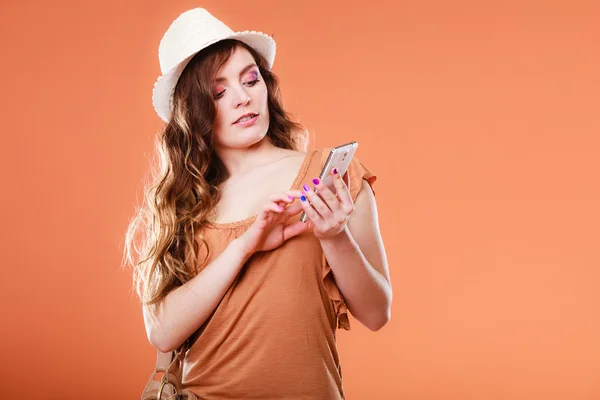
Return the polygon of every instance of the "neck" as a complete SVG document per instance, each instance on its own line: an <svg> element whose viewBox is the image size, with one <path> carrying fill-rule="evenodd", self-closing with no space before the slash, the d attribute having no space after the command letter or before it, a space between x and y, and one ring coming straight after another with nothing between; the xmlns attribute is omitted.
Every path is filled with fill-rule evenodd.
<svg viewBox="0 0 600 400"><path fill-rule="evenodd" d="M251 146L243 148L222 148L215 151L225 166L231 176L237 176L254 169L272 163L281 157L282 149L275 146L266 138Z"/></svg>

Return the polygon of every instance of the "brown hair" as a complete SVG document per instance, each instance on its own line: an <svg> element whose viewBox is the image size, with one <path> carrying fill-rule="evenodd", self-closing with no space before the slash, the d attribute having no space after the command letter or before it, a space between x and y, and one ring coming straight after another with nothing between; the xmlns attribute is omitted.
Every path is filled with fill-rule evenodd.
<svg viewBox="0 0 600 400"><path fill-rule="evenodd" d="M198 263L199 241L209 250L206 241L196 233L207 224L209 215L220 199L218 186L229 177L223 164L213 150L213 134L212 129L216 114L216 108L211 88L211 83L220 67L224 65L238 46L242 46L252 54L267 87L268 93L269 127L266 136L273 145L285 149L306 150L308 137L302 125L292 121L282 106L278 79L270 69L266 60L252 48L237 40L223 40L203 49L192 58L183 71L173 92L173 113L155 141L155 148L159 164L158 170L151 170L151 183L145 191L145 202L137 210L127 229L125 240L124 258L126 263L133 267L133 286L142 304L155 316L158 303L172 290L193 278L204 261Z"/></svg>

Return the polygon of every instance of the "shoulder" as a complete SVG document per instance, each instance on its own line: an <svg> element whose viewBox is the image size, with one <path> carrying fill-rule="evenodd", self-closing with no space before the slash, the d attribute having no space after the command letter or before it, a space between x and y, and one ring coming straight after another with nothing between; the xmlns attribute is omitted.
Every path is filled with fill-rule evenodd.
<svg viewBox="0 0 600 400"><path fill-rule="evenodd" d="M281 155L280 156L280 160L296 160L305 158L305 157L310 151L311 150L304 151L300 150L286 149L281 149L280 151Z"/></svg>
<svg viewBox="0 0 600 400"><path fill-rule="evenodd" d="M280 159L283 165L286 165L293 169L297 169L304 164L309 165L313 165L318 164L322 166L325 162L331 148L313 148L315 149L297 150L282 149L282 154Z"/></svg>
<svg viewBox="0 0 600 400"><path fill-rule="evenodd" d="M371 190L369 191L374 195L374 184L377 179L377 175L355 154L352 159L347 169L344 174L344 180L348 187L353 201L356 201L359 193L368 186ZM320 165L323 166L326 162L330 152L334 147L324 147L316 149L315 157L319 160Z"/></svg>

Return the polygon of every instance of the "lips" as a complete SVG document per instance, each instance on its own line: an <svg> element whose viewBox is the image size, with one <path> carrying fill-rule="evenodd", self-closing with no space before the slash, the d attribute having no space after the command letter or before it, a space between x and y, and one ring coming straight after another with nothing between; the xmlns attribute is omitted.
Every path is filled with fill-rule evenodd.
<svg viewBox="0 0 600 400"><path fill-rule="evenodd" d="M237 119L234 123L235 124L239 122L242 118L250 116L253 117L258 115L258 114L250 112L251 113L248 113L244 114Z"/></svg>

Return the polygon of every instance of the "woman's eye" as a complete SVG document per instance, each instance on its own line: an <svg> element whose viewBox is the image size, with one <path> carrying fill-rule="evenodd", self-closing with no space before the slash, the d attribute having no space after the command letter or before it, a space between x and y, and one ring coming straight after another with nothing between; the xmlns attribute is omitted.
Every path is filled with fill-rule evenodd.
<svg viewBox="0 0 600 400"><path fill-rule="evenodd" d="M253 86L258 82L261 81L258 79L254 79L256 80L253 80L245 83L248 85L252 87ZM216 94L215 93L215 98L218 99L222 97L224 95L225 91L226 90L224 90L220 92Z"/></svg>

